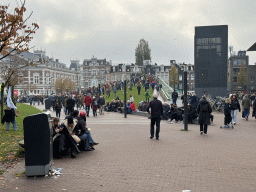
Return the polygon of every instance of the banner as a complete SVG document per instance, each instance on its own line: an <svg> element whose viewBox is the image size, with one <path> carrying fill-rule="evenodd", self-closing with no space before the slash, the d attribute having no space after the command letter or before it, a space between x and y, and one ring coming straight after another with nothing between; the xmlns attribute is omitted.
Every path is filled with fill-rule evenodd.
<svg viewBox="0 0 256 192"><path fill-rule="evenodd" d="M11 88L10 86L8 91L7 98L7 107L12 108L16 110L17 108L13 103L11 97Z"/></svg>

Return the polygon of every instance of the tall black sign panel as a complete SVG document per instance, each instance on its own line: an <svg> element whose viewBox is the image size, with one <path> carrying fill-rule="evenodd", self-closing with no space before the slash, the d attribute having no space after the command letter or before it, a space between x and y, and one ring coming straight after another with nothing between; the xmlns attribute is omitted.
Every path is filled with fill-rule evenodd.
<svg viewBox="0 0 256 192"><path fill-rule="evenodd" d="M195 89L196 95L200 97L204 94L212 95L213 97L218 96L227 96L227 75L228 53L228 25L220 25L218 26L207 26L195 27L194 50L195 75Z"/></svg>

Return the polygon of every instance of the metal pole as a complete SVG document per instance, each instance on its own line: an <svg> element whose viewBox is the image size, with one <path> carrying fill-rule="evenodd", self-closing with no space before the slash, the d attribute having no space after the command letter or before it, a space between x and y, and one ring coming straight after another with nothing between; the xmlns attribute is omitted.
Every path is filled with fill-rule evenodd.
<svg viewBox="0 0 256 192"><path fill-rule="evenodd" d="M127 98L126 97L126 79L124 82L124 118L127 118L127 114L126 103Z"/></svg>
<svg viewBox="0 0 256 192"><path fill-rule="evenodd" d="M184 90L184 130L187 131L188 129L188 116L187 101L187 73L185 70L183 73L183 78L184 86L183 84Z"/></svg>

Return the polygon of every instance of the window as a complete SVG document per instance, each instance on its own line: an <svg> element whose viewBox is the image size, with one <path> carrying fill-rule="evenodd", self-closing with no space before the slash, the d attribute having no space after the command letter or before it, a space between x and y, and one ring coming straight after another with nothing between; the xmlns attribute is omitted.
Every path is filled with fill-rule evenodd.
<svg viewBox="0 0 256 192"><path fill-rule="evenodd" d="M183 65L181 68L182 72L184 69Z"/></svg>
<svg viewBox="0 0 256 192"><path fill-rule="evenodd" d="M188 71L191 71L191 66L188 66Z"/></svg>
<svg viewBox="0 0 256 192"><path fill-rule="evenodd" d="M237 82L237 77L233 77L233 82Z"/></svg>
<svg viewBox="0 0 256 192"><path fill-rule="evenodd" d="M113 72L115 72L115 67L111 67L113 68Z"/></svg>
<svg viewBox="0 0 256 192"><path fill-rule="evenodd" d="M194 84L195 83L191 83L191 90L194 90L195 89Z"/></svg>
<svg viewBox="0 0 256 192"><path fill-rule="evenodd" d="M191 75L187 74L187 80L191 79L188 77Z"/></svg>
<svg viewBox="0 0 256 192"><path fill-rule="evenodd" d="M191 74L191 80L194 80L194 74Z"/></svg>
<svg viewBox="0 0 256 192"><path fill-rule="evenodd" d="M168 81L168 75L165 75L165 80Z"/></svg>
<svg viewBox="0 0 256 192"><path fill-rule="evenodd" d="M104 76L105 74L105 70L100 70L100 76Z"/></svg>
<svg viewBox="0 0 256 192"><path fill-rule="evenodd" d="M89 76L89 74L88 70L85 70L84 72L84 76Z"/></svg>
<svg viewBox="0 0 256 192"><path fill-rule="evenodd" d="M156 68L156 72L159 72L159 68Z"/></svg>
<svg viewBox="0 0 256 192"><path fill-rule="evenodd" d="M92 70L92 75L95 76L97 75L97 70Z"/></svg>
<svg viewBox="0 0 256 192"><path fill-rule="evenodd" d="M111 79L112 81L116 81L116 76L112 76Z"/></svg>
<svg viewBox="0 0 256 192"><path fill-rule="evenodd" d="M37 73L35 74L34 75L34 84L39 84L39 74Z"/></svg>
<svg viewBox="0 0 256 192"><path fill-rule="evenodd" d="M109 75L106 76L106 81L109 81Z"/></svg>
<svg viewBox="0 0 256 192"><path fill-rule="evenodd" d="M179 75L179 81L182 81L183 78L182 75Z"/></svg>
<svg viewBox="0 0 256 192"><path fill-rule="evenodd" d="M252 75L251 77L251 83L254 83L255 81L255 79Z"/></svg>

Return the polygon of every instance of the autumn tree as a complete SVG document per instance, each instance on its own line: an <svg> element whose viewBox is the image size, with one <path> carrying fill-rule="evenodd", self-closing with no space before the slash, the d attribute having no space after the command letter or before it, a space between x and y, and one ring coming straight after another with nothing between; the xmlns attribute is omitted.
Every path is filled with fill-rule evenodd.
<svg viewBox="0 0 256 192"><path fill-rule="evenodd" d="M142 66L143 64L143 60L150 60L151 62L151 49L150 49L147 41L144 40L146 39L141 39L138 45L135 50L136 65Z"/></svg>
<svg viewBox="0 0 256 192"><path fill-rule="evenodd" d="M172 66L169 73L169 85L173 87L174 88L175 88L179 81L178 76L178 71L175 65L172 65Z"/></svg>
<svg viewBox="0 0 256 192"><path fill-rule="evenodd" d="M55 88L56 92L60 92L61 94L65 91L67 92L74 91L75 89L75 82L70 80L71 79L64 78L66 79L62 78L58 78L55 82Z"/></svg>
<svg viewBox="0 0 256 192"><path fill-rule="evenodd" d="M238 85L239 83L242 87L243 90L244 86L245 84L246 86L247 80L246 69L244 64L242 64L239 70L238 76L237 79Z"/></svg>
<svg viewBox="0 0 256 192"><path fill-rule="evenodd" d="M34 65L33 63L16 62L18 57L13 57L23 52L29 50L29 43L33 38L32 36L36 31L39 27L37 23L32 23L31 26L27 26L27 22L30 18L33 12L31 12L28 17L23 16L26 11L25 4L26 0L23 1L21 0L19 5L13 10L10 10L9 5L0 5L0 51L1 55L0 56L1 66L1 72L4 80L4 84L2 84L1 89L3 90L7 85L11 85L13 91L13 86L17 83L19 75L22 69L27 66ZM3 95L1 95L1 119L3 114ZM9 59L5 61L4 60L7 56ZM8 61L13 62L8 64Z"/></svg>
<svg viewBox="0 0 256 192"><path fill-rule="evenodd" d="M15 8L14 11L10 10L9 5L1 5L0 8L0 52L2 55L0 59L1 60L8 56L15 51L18 53L26 51L30 50L29 49L29 45L30 41L34 38L32 36L36 31L39 27L37 23L32 23L32 26L28 26L27 23L33 12L31 12L29 16L26 18L24 18L24 14L26 11L25 4L26 0L22 1L24 2L21 1L21 5Z"/></svg>

